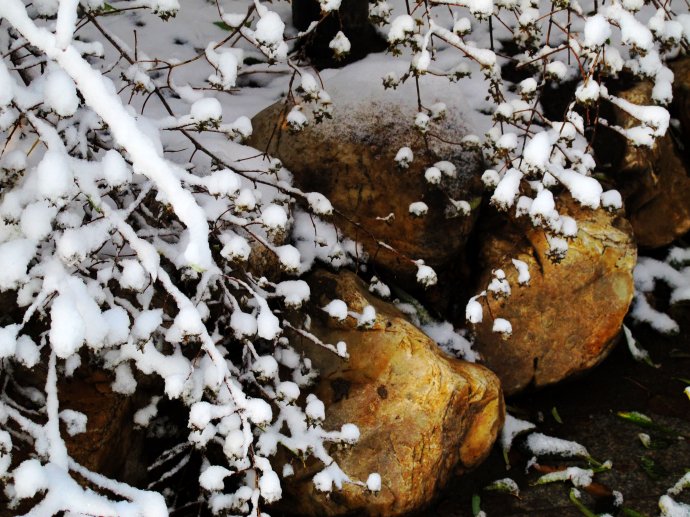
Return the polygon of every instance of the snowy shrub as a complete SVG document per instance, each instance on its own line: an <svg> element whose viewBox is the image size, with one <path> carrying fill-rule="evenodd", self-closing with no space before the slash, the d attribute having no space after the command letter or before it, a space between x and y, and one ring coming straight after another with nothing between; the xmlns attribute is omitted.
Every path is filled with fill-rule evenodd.
<svg viewBox="0 0 690 517"><path fill-rule="evenodd" d="M204 501L214 513L259 514L261 505L282 497L278 472L287 477L292 469L273 461L279 444L301 458L313 456L324 465L313 481L324 492L351 482L378 493L386 473L372 473L367 480L351 480L328 455L328 443L355 444L360 432L349 423L338 430L323 429L324 404L308 391L318 372L290 346L289 338L298 334L347 359L346 343L324 344L289 318L309 297L308 285L294 277L310 268L317 258L337 268L363 256L356 243L338 240L338 233L325 219L335 210L324 196L295 189L280 163L240 144L253 131L248 117L283 92L295 106L285 113L285 125L293 132L331 116L331 100L320 79L292 54L298 40L308 36L318 22L300 35L291 28L286 4L193 0L1 0L0 5L0 173L0 292L18 312L1 326L0 473L13 506L38 494L33 514L166 515L169 507L161 493L132 487L90 471L69 456L60 427L75 435L89 426L83 414L59 408L58 382L77 368L82 357L114 374L113 390L132 395L142 375L161 378L163 389L135 414L133 425L148 426L156 417L160 398L180 399L188 409L188 442L170 453L194 446L204 458L198 479ZM405 75L376 69L387 88L431 74L445 77L487 114L476 121L484 136L467 135L457 145L480 151L488 166L483 178L495 207L529 219L548 234L559 258L576 232L573 220L558 213L553 197L565 190L584 207L620 208L620 195L603 189L592 175L597 164L590 152L591 130L598 125L610 126L638 146L649 146L668 129L672 74L664 61L688 50L690 24L685 3L656 9L656 2L611 2L598 6L576 1L472 0L411 4L377 1L370 5L371 18L385 30L391 53L408 63ZM623 71L654 82L654 106L636 106L609 93L605 81ZM46 373L44 393L33 393L34 410L20 406L4 391L12 382L21 387L20 369L40 365ZM562 120L548 120L540 103L543 91L564 80L577 83ZM418 111L408 126L430 138L449 138L435 134L435 123L446 115L446 105L425 103L425 90L419 88ZM511 295L504 271L496 271L490 285L466 307L470 323L482 322L482 297ZM609 102L640 121L626 130L598 115L601 102ZM334 318L356 317L364 328L376 320L374 308L354 315L336 299L323 309ZM434 186L455 173L452 163L424 163L426 181ZM267 279L251 262L256 253L275 259L285 278ZM671 279L680 298L686 287L667 266L648 264L648 276ZM439 280L432 268L412 256L421 285L432 286ZM338 58L349 52L351 41L340 31L328 45ZM394 165L403 173L417 157L406 147L398 150ZM436 208L415 202L408 210L419 217ZM502 41L511 41L518 50L511 57L497 50ZM512 323L496 319L494 330L509 337ZM503 77L509 67L526 76L517 84ZM514 261L521 283L530 282L523 263ZM341 2L320 2L324 17ZM462 338L439 324L437 334ZM206 24L208 39L200 40L198 24ZM32 451L21 463L15 454L19 449ZM391 294L380 281L371 288Z"/></svg>

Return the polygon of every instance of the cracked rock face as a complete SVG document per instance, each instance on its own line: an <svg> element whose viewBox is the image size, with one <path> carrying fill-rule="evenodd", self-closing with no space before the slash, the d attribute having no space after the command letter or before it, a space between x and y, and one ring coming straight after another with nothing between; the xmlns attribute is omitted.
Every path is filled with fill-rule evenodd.
<svg viewBox="0 0 690 517"><path fill-rule="evenodd" d="M317 396L327 405L325 429L338 429L345 423L356 423L362 436L354 447L330 452L344 471L352 479L366 482L370 473L378 472L382 479L381 493L373 494L359 486L349 484L327 495L316 491L311 479L324 465L308 464L304 467L298 459L291 461L296 474L283 480L284 494L281 509L297 515L399 515L422 507L429 502L455 469L461 472L478 465L490 450L504 419L504 404L498 379L484 367L449 358L442 353L434 342L406 320L393 306L372 296L361 281L353 273L341 272L337 275L320 272L310 278L315 307L311 331L325 342L334 343L342 340L347 343L350 360L346 361L307 342L295 343L296 348L304 350L321 373L316 389ZM373 305L378 313L374 325L366 329L358 328L352 316L342 323L321 316L319 308L335 298L345 300L350 311L361 312L366 305Z"/></svg>
<svg viewBox="0 0 690 517"><path fill-rule="evenodd" d="M634 293L633 272L636 261L636 249L630 223L620 215L584 208L569 199L561 200L558 207L559 213L572 216L578 223L578 236L570 242L566 258L560 263L551 262L546 254L550 250L543 230L534 228L527 222L514 222L497 215L493 228L485 230L480 259L482 268L477 292L484 291L491 280L493 270L503 269L513 291L508 298L496 298L489 294L488 301L483 301L483 321L475 327L476 337L475 348L481 353L485 365L499 375L505 394L513 394L529 386L540 387L554 383L593 367L607 356L621 327ZM517 269L510 262L514 257L527 263L531 277L529 285L519 286ZM508 339L493 331L494 318L504 318L512 324L512 334Z"/></svg>

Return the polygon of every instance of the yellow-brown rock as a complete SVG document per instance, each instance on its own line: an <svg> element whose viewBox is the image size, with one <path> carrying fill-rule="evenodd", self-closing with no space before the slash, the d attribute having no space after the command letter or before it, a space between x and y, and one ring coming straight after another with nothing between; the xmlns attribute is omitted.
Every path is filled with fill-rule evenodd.
<svg viewBox="0 0 690 517"><path fill-rule="evenodd" d="M315 305L312 332L326 342L346 341L350 358L347 362L305 341L294 344L307 353L321 373L315 392L327 406L325 428L338 428L348 421L357 425L361 434L356 446L332 453L340 466L352 479L366 481L369 473L378 472L382 478L382 492L373 494L359 486L346 484L342 490L326 495L315 490L311 479L324 465L309 465L305 468L295 460L295 476L284 479L284 508L297 515L398 515L420 508L430 501L456 467L462 472L479 464L488 453L503 423L504 405L498 379L484 367L450 358L442 354L434 342L406 320L394 307L371 296L361 281L351 272L337 274L317 273L310 279ZM321 315L320 307L335 298L345 300L350 311L361 312L364 306L373 305L377 312L376 322L370 329L357 328L353 317L341 323Z"/></svg>
<svg viewBox="0 0 690 517"><path fill-rule="evenodd" d="M653 148L635 147L629 142L624 142L624 153L616 172L618 188L624 199L627 213L639 245L646 248L655 248L667 245L690 230L690 170L669 129L666 135L657 139ZM635 104L644 105L653 105L651 98L652 85L646 81L618 94L619 96ZM636 119L618 109L615 110L617 123L624 128L634 127L641 123ZM682 86L676 86L673 94L679 96L678 103L690 110L690 99L681 95ZM690 87L690 77L685 69L685 91ZM677 66L677 78L680 83L683 67ZM682 115L687 123L688 117L687 112Z"/></svg>
<svg viewBox="0 0 690 517"><path fill-rule="evenodd" d="M248 144L279 158L287 169L293 173L295 186L306 192L315 191L326 195L337 211L334 221L346 236L362 244L374 264L408 277L417 270L408 258L421 259L433 267L445 264L462 249L475 222L477 210L472 210L471 215L460 215L449 200L466 201L476 207L482 191L480 176L483 169L479 155L463 151L457 142L468 132L460 110L449 109L445 121L429 123L432 128L426 136L413 127L418 110L414 90L405 92L406 97L399 91L368 95L366 99L357 95L358 90L383 90L380 83L361 85L354 70L346 85L334 84L327 89L333 100L333 118L317 124L313 121L299 133L289 132L284 119L293 105L280 101L259 113L252 121L254 132ZM444 177L441 185L430 184L425 178L425 170L439 161L450 161L457 169L457 178ZM394 159L401 147L409 147L415 157L406 169L399 167ZM422 201L430 208L425 216L417 217L409 212L410 203ZM456 143L447 143L430 134L452 138ZM396 252L380 245L381 241L394 248ZM308 114L309 106L305 105L304 112Z"/></svg>
<svg viewBox="0 0 690 517"><path fill-rule="evenodd" d="M475 348L483 355L484 364L498 375L506 394L513 394L529 386L540 387L554 383L593 367L606 357L622 325L634 292L633 271L636 261L636 249L630 225L624 217L604 211L583 208L569 199L558 202L559 213L569 215L577 221L579 231L576 238L569 243L569 249L563 261L554 264L547 256L549 246L543 230L532 227L528 221L512 222L501 216L495 227L488 230L482 244L481 261L483 272L480 277L478 292L486 289L492 277L492 270L503 269L511 287L511 295L506 298L494 298L491 294L483 301L484 319L476 328ZM531 278L529 285L520 286L512 259L522 260L528 265ZM512 334L508 339L493 331L494 318L504 318L512 324Z"/></svg>

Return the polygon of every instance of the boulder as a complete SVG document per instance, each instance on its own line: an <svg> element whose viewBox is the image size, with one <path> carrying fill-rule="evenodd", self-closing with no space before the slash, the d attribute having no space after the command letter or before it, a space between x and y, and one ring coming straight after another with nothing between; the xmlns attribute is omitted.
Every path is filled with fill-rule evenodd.
<svg viewBox="0 0 690 517"><path fill-rule="evenodd" d="M256 115L252 122L254 131L249 144L280 159L285 167L293 173L295 186L306 192L317 191L327 196L337 211L333 220L346 236L361 243L375 265L406 278L413 278L417 268L410 259L421 259L434 268L453 260L463 248L476 220L477 209L464 216L450 200L468 202L473 208L480 202L482 162L479 153L463 151L457 142L469 131L471 111L458 96L442 84L422 82L426 107L441 101L448 107L445 120L430 123L429 130L425 135L413 127L418 111L412 80L392 91L384 92L380 82L380 75L369 69L377 63L371 56L365 65L356 63L349 72L347 84L342 79L325 85L333 101L333 117L317 124L313 120L298 133L290 132L285 121L292 104L280 101ZM454 178L444 175L440 184L431 184L425 178L425 171L439 161L450 161L458 171ZM401 167L394 159L402 147L410 147L414 160L406 167ZM410 204L423 201L428 207L427 215L417 216L410 212ZM431 134L454 139L456 143L447 143ZM373 94L364 99L359 93L370 90ZM308 112L309 104L304 104L304 113Z"/></svg>
<svg viewBox="0 0 690 517"><path fill-rule="evenodd" d="M505 394L513 394L529 386L540 387L555 383L594 366L607 356L620 329L634 293L633 271L636 261L636 250L630 223L619 214L612 214L602 209L594 210L583 208L566 196L561 196L558 205L559 213L573 217L578 223L578 236L571 241L565 258L559 263L552 262L547 256L549 245L543 230L532 227L529 221L509 220L508 216L496 215L493 223L484 229L480 257L482 272L479 276L478 293L487 289L495 270L502 268L511 287L511 295L505 298L497 298L492 295L480 299L483 307L483 321L475 326L475 347L481 354L486 365L500 377ZM528 285L518 284L518 272L511 259L519 259L527 264L531 278ZM492 330L495 318L503 318L511 323L513 334L507 337Z"/></svg>
<svg viewBox="0 0 690 517"><path fill-rule="evenodd" d="M135 485L142 482L147 476L146 467L142 462L143 441L146 431L135 429L133 418L137 409L145 404L146 399L140 395L126 396L113 391L111 385L114 379L112 374L84 360L70 377L59 375L57 386L60 411L69 410L80 412L87 418L85 431L70 435L70 428L61 421L61 435L67 447L70 457L89 470ZM38 393L44 393L47 371L40 364L30 369L14 363L8 370L13 377L21 382L21 386L32 391L9 390L12 399L39 411L40 402L27 400L26 395L34 390ZM30 449L20 447L19 452L13 459L13 468L29 456Z"/></svg>
<svg viewBox="0 0 690 517"><path fill-rule="evenodd" d="M683 142L686 149L690 146L690 58L685 57L669 64L674 74L672 114L678 117L681 123L683 134Z"/></svg>
<svg viewBox="0 0 690 517"><path fill-rule="evenodd" d="M113 375L103 370L90 367L78 369L72 378L61 379L58 386L61 409L69 409L81 412L87 416L86 431L72 436L63 427L62 434L70 456L83 466L93 471L133 484L140 483L146 477L146 465L142 463L143 446L145 431L135 429L133 417L138 405L144 405L141 395L127 396L113 392L112 387Z"/></svg>
<svg viewBox="0 0 690 517"><path fill-rule="evenodd" d="M690 230L690 171L682 153L678 148L669 129L665 136L659 138L651 149L643 147L635 147L629 142L619 137L624 149L621 158L612 164L619 190L624 198L627 214L640 247L653 248L665 246ZM651 98L652 84L644 81L629 89L619 93L619 96L635 104L646 105L653 105ZM617 109L614 110L616 121L621 127L628 128L639 125L639 120ZM690 108L687 94L684 101L680 96L678 103L686 102L686 107ZM675 91L678 96L682 87L677 87ZM690 81L686 81L685 91L690 85ZM687 112L683 116L687 120Z"/></svg>
<svg viewBox="0 0 690 517"><path fill-rule="evenodd" d="M300 31L307 31L313 22L319 22L317 27L312 29L308 37L301 42L301 49L306 55L312 65L319 69L340 67L361 59L371 52L383 52L388 46L385 39L372 24L369 17L369 0L343 0L338 10L330 12L324 16L320 3L316 0L292 0L292 15L293 25ZM340 30L347 37L350 43L350 50L343 56L337 56L329 44Z"/></svg>
<svg viewBox="0 0 690 517"><path fill-rule="evenodd" d="M352 447L331 452L340 466L352 479L366 481L370 473L380 473L382 480L381 492L374 494L359 486L345 483L342 490L327 494L316 491L311 478L324 466L294 461L295 475L285 479L282 507L294 515L399 515L421 507L430 502L456 467L461 473L479 464L490 450L504 419L504 404L498 379L484 367L446 357L434 342L409 322L395 307L372 296L361 281L352 273L342 272L337 275L317 272L310 281L314 303L311 331L324 341L334 343L342 340L347 343L350 359L346 361L308 342L294 342L296 347L307 354L321 373L315 392L326 405L325 429L339 428L344 423L356 423L361 434L359 441ZM361 312L365 306L372 305L377 311L376 321L369 329L358 328L353 317L339 323L319 309L335 298L345 301L350 311Z"/></svg>

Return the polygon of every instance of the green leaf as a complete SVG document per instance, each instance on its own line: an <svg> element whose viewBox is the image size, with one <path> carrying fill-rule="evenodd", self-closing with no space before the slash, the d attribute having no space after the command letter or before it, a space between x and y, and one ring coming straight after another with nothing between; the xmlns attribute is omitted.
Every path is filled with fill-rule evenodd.
<svg viewBox="0 0 690 517"><path fill-rule="evenodd" d="M218 27L229 32L234 30L233 27L229 26L229 25L222 21L217 21L213 22L213 24Z"/></svg>
<svg viewBox="0 0 690 517"><path fill-rule="evenodd" d="M504 493L518 497L520 492L519 488L517 484L513 479L509 478L502 479L496 480L484 487L484 490L489 491Z"/></svg>
<svg viewBox="0 0 690 517"><path fill-rule="evenodd" d="M471 502L472 513L473 517L477 517L481 511L481 506L480 508L481 501L480 496L477 494L473 494Z"/></svg>
<svg viewBox="0 0 690 517"><path fill-rule="evenodd" d="M575 489L571 489L570 492L569 497L571 501L578 509L581 513L587 517L599 517L595 513L590 510L581 502L577 496L579 492Z"/></svg>
<svg viewBox="0 0 690 517"><path fill-rule="evenodd" d="M555 405L551 410L551 413L553 417L559 424L563 424L563 421L559 414L559 413Z"/></svg>
<svg viewBox="0 0 690 517"><path fill-rule="evenodd" d="M639 433L638 437L640 441L645 448L649 450L659 450L668 448L672 444L667 440L653 438L649 435L645 433Z"/></svg>
<svg viewBox="0 0 690 517"><path fill-rule="evenodd" d="M634 411L629 412L618 412L617 416L622 419L644 428L652 430L664 435L676 437L685 435L673 429L656 423L647 415Z"/></svg>
<svg viewBox="0 0 690 517"><path fill-rule="evenodd" d="M648 477L654 480L660 480L668 476L668 472L660 465L657 463L655 463L653 459L647 456L641 456L639 460L640 465Z"/></svg>
<svg viewBox="0 0 690 517"><path fill-rule="evenodd" d="M646 515L629 508L623 508L622 510L622 514L627 517L647 517Z"/></svg>
<svg viewBox="0 0 690 517"><path fill-rule="evenodd" d="M645 414L638 412L634 411L626 412L621 411L617 413L617 416L623 419L642 426L648 426L653 424L653 420Z"/></svg>

